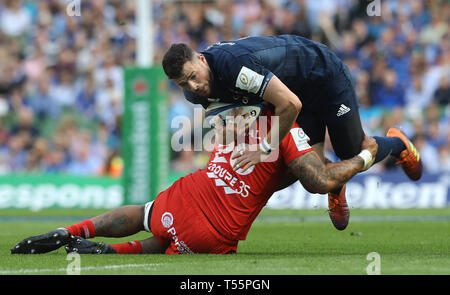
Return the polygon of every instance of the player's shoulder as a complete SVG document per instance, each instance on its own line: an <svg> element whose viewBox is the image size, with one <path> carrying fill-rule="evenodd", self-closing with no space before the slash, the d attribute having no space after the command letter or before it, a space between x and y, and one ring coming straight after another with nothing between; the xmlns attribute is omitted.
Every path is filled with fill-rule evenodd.
<svg viewBox="0 0 450 295"><path fill-rule="evenodd" d="M236 40L228 41L223 41L212 44L200 53L213 55L216 59L223 58L221 59L232 58L245 58L246 56L250 56L254 53L261 50L278 46L286 43L286 39L284 37L274 36L254 36L250 37L244 37Z"/></svg>
<svg viewBox="0 0 450 295"><path fill-rule="evenodd" d="M202 52L209 64L216 74L220 74L220 76L226 76L232 74L238 70L239 65L242 65L251 63L253 58L250 51L242 46L238 45L234 42L230 41L231 42L223 42L217 43Z"/></svg>
<svg viewBox="0 0 450 295"><path fill-rule="evenodd" d="M243 50L242 46L239 46L237 42L235 41L222 41L213 44L209 46L203 51L200 53L205 54L207 54L213 56L217 58L225 58L236 57L242 54Z"/></svg>

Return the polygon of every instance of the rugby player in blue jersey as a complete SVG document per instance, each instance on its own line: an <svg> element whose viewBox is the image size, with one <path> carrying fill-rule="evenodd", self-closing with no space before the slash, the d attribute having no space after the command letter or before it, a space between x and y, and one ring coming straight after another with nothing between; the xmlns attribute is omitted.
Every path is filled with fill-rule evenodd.
<svg viewBox="0 0 450 295"><path fill-rule="evenodd" d="M361 124L358 108L358 101L350 73L346 65L331 51L323 44L299 36L289 35L280 36L249 37L231 41L224 41L212 45L202 52L197 52L185 44L181 43L172 45L165 54L162 62L165 73L170 79L183 89L186 99L195 104L200 104L206 109L211 102L226 102L246 105L264 102L271 103L275 108L275 115L279 117L278 126L273 125L269 133L254 150L248 150L236 156L234 168L247 169L260 162L263 155L269 154L288 133L295 121L301 126L310 139L309 143L321 157L323 161L328 161L324 156L324 142L327 128L335 154L341 159L348 159L359 153L365 134ZM378 145L378 151L374 159L367 154L366 160L369 166L391 155L397 158L403 169L410 179L417 180L422 176L422 165L419 154L413 145L398 128L392 127L388 132L386 137L373 136ZM345 186L328 194L329 198L330 216L337 229L346 227L349 217L349 209L346 201Z"/></svg>

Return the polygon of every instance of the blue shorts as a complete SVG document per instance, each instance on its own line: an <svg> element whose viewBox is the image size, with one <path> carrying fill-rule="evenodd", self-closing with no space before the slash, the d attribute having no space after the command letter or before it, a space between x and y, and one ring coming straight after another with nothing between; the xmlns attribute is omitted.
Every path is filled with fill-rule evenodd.
<svg viewBox="0 0 450 295"><path fill-rule="evenodd" d="M349 69L334 53L330 52L330 61L335 65L331 72L329 81L324 86L321 97L317 99L318 103L311 107L302 109L296 121L303 129L310 138L310 144L324 142L326 129L328 130L333 148L339 158L344 159L350 158L359 153L361 144L364 138L364 133L358 111L359 105L354 86Z"/></svg>

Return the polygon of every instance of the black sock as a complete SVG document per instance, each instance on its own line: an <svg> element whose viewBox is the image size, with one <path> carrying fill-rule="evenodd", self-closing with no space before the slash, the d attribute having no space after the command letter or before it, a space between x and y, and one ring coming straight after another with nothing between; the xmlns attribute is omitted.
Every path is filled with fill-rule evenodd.
<svg viewBox="0 0 450 295"><path fill-rule="evenodd" d="M399 157L400 153L407 148L401 139L396 137L383 137L373 136L373 137L376 141L378 145L378 149L374 163L377 163L381 161L387 157L387 156L392 155L396 157Z"/></svg>

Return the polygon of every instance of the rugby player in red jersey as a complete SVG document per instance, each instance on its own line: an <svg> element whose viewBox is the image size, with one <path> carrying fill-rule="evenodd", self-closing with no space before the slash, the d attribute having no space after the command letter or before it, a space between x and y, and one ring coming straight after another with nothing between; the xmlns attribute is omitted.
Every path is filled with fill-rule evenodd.
<svg viewBox="0 0 450 295"><path fill-rule="evenodd" d="M253 129L248 126L241 128L240 120L245 119L249 114L242 114L242 110L232 112L236 119L223 124L216 116L215 127L216 144L206 167L195 172L182 177L157 196L155 200L143 205L134 205L124 206L76 224L40 235L24 239L11 249L11 253L28 254L49 252L65 245L68 252L77 252L81 254L140 254L163 253L170 254L193 253L210 253L219 254L236 253L239 240L245 240L252 223L274 192L297 180L310 192L324 194L342 186L354 175L369 168L371 163L366 156L359 155L340 162L324 164L308 143L309 138L296 122L292 127L275 152L271 153L266 160L248 169L233 169L233 155L259 142L264 136L261 129L270 130L270 125L274 112L268 106L264 106L260 118L267 118L268 128L260 128L261 120L254 121ZM154 235L144 240L118 244L109 244L86 240L95 237L120 237L129 236L144 230ZM375 139L366 136L360 148L374 158L378 148Z"/></svg>

